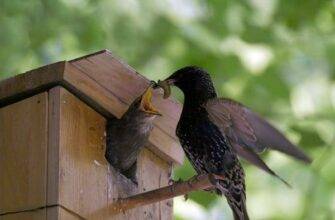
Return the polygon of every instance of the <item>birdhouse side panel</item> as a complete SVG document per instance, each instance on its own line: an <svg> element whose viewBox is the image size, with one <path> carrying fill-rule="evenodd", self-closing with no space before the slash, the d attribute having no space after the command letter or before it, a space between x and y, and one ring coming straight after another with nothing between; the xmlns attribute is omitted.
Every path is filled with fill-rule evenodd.
<svg viewBox="0 0 335 220"><path fill-rule="evenodd" d="M47 138L48 106L48 100L47 91L5 107L0 108L0 214L12 212L16 212L44 207L46 205L46 201L47 151Z"/></svg>

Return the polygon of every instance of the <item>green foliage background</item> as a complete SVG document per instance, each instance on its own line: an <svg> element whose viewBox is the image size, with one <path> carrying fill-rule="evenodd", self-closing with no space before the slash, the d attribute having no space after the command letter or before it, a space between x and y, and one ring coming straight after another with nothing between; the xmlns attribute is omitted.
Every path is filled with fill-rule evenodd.
<svg viewBox="0 0 335 220"><path fill-rule="evenodd" d="M144 75L155 80L165 77L178 68L190 64L205 67L212 75L219 94L239 101L265 116L284 132L291 140L299 145L313 157L314 161L310 168L276 152L264 153L263 157L271 167L293 185L293 189L289 189L279 181L246 164L248 207L252 219L334 219L335 213L335 121L335 1L327 0L248 0L242 1L224 0L70 0L0 0L0 79L46 64L62 60L75 58L105 48L109 49ZM190 199L186 203L180 197L175 200L175 219L231 219L231 214L224 200L204 192L190 194ZM189 178L194 172L186 161L185 165L176 169L175 177ZM174 94L182 99L181 93L175 90Z"/></svg>

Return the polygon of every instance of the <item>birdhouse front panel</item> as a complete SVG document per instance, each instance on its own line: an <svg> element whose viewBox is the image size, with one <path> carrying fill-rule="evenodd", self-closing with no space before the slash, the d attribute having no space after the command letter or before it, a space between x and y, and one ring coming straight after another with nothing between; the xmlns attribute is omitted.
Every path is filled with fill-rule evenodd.
<svg viewBox="0 0 335 220"><path fill-rule="evenodd" d="M15 212L21 210L27 210L45 206L46 201L47 161L48 119L48 93L44 92L6 107L0 108L0 201L0 214Z"/></svg>

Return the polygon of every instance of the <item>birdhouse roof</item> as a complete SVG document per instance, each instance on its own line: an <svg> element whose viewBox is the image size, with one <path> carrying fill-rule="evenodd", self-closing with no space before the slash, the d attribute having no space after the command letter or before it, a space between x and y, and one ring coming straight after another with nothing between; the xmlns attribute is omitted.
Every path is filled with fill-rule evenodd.
<svg viewBox="0 0 335 220"><path fill-rule="evenodd" d="M98 112L106 117L115 117L120 118L127 109L130 103L144 91L149 86L149 80L125 63L115 57L112 53L107 50L104 50L69 61L63 61L47 65L4 80L0 82L0 108L49 89L55 86L62 86L68 90ZM175 135L175 130L181 111L181 104L171 98L166 100L162 99L161 91L156 90L153 99L153 103L163 116L156 119L154 123L154 128L150 136L148 147L154 152L167 161L179 164L183 162L184 154Z"/></svg>

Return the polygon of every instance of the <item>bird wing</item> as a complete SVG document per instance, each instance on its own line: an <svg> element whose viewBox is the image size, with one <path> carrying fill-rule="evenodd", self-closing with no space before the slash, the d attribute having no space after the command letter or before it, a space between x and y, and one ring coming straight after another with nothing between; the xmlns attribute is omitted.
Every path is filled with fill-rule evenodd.
<svg viewBox="0 0 335 220"><path fill-rule="evenodd" d="M239 103L226 98L216 98L208 101L204 106L208 112L210 120L217 126L219 127L220 131L226 135L232 143L233 146L241 146L240 152L248 149L258 153L268 148L274 149L289 155L306 163L310 163L311 159L300 149L289 141L284 135L266 121L246 107Z"/></svg>
<svg viewBox="0 0 335 220"><path fill-rule="evenodd" d="M243 147L237 144L232 144L235 152L241 157L250 163L254 165L263 170L269 174L279 179L280 180L289 187L291 188L291 185L281 177L275 173L272 169L270 169L264 161L260 158L258 154L255 153L255 152L248 148Z"/></svg>

